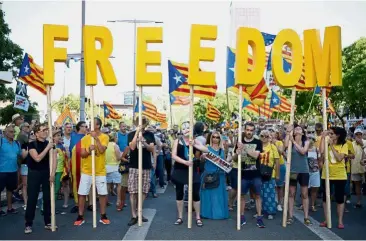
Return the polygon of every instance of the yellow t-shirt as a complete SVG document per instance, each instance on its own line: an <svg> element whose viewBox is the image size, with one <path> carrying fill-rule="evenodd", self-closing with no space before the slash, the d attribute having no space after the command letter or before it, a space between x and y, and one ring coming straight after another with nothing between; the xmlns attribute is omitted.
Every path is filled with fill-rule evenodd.
<svg viewBox="0 0 366 241"><path fill-rule="evenodd" d="M354 151L353 145L351 141L347 140L346 144L348 145L348 154L353 155L355 155L355 149ZM347 174L350 174L351 172L351 161L352 161L349 157L347 163L346 161L346 166Z"/></svg>
<svg viewBox="0 0 366 241"><path fill-rule="evenodd" d="M315 139L315 146L318 150L320 147L321 136L316 136Z"/></svg>
<svg viewBox="0 0 366 241"><path fill-rule="evenodd" d="M102 154L98 153L97 149L96 147L95 154L95 175L98 176L106 176L106 151ZM82 158L82 167L81 172L84 174L88 175L92 175L92 158L91 154L86 158ZM88 136L83 137L81 141L81 148L88 149L90 147L92 138L90 135L86 135ZM107 147L109 142L109 138L108 135L101 133L98 137L102 145L103 146ZM97 144L94 141L95 145Z"/></svg>
<svg viewBox="0 0 366 241"><path fill-rule="evenodd" d="M277 140L275 144L276 144L277 147L279 147L283 148L283 142L279 140ZM280 155L279 158L280 158L279 162L280 160L280 165L286 164L285 163L283 155ZM278 152L278 149L277 150Z"/></svg>
<svg viewBox="0 0 366 241"><path fill-rule="evenodd" d="M265 163L267 165L271 167L273 167L272 178L275 178L276 176L276 172L275 159L281 158L279 156L279 154L277 148L274 144L268 144L267 146L263 146L263 150L262 157L264 157L265 158L261 160L261 163Z"/></svg>
<svg viewBox="0 0 366 241"><path fill-rule="evenodd" d="M345 167L345 160L339 161L341 162L337 161L336 160L330 146L328 148L328 152L329 172L329 179L332 180L347 180L347 175ZM334 145L334 148L338 153L348 155L348 146L349 145L346 144L342 145ZM325 168L322 173L322 179L325 179Z"/></svg>

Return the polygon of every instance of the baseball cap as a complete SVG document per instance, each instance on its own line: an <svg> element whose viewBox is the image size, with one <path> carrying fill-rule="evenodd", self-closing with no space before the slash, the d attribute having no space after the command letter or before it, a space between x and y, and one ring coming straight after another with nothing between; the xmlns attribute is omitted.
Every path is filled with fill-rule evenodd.
<svg viewBox="0 0 366 241"><path fill-rule="evenodd" d="M363 130L359 128L357 128L354 132L354 134L359 134L357 133L363 134Z"/></svg>

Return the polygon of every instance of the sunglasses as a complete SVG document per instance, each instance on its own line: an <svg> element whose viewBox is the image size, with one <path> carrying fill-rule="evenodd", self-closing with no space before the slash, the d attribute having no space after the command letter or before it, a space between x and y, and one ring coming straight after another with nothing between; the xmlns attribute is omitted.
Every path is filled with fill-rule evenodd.
<svg viewBox="0 0 366 241"><path fill-rule="evenodd" d="M261 138L268 138L270 136L260 135Z"/></svg>
<svg viewBox="0 0 366 241"><path fill-rule="evenodd" d="M220 137L218 136L212 136L213 139L220 139Z"/></svg>

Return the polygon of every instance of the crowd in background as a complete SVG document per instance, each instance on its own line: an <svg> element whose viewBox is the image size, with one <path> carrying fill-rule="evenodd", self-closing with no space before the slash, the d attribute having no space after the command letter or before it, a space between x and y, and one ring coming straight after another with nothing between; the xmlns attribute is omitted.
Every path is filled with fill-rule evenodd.
<svg viewBox="0 0 366 241"><path fill-rule="evenodd" d="M320 123L310 126L285 124L268 126L262 117L257 123L243 121L242 140L238 140L238 131L237 127L217 125L213 129L201 122L194 123L194 140L189 139L190 125L187 121L168 130L162 129L143 118L141 126L128 127L123 121L119 125L119 129L114 129L108 125L104 126L99 118L94 118L94 131L90 131L90 125L82 120L76 124L66 123L60 127L53 127L51 139L47 123L34 122L26 123L21 115L17 114L12 117L12 123L6 126L0 139L0 191L7 190L7 208L0 211L1 216L18 213L13 207L13 199L24 202L25 218L25 233L31 233L36 210L39 209L44 219L45 229L51 230L51 204L50 183L54 183L54 199L63 199L62 206L56 206L56 214L68 212L77 213L74 225L79 226L85 222L84 215L85 209L92 211L93 207L91 187L92 183L91 155L95 153L96 192L99 205L100 223L107 225L111 222L107 216L107 207L113 205L109 200L109 195L117 196L116 211L123 211L129 202L131 214L129 226L135 225L138 221L137 206L138 182L138 149L140 140L143 149L142 168L142 180L143 202L150 192L152 198L158 198L157 188L166 188L169 182L175 187L178 219L173 223L180 226L183 222L184 205L188 200L188 168L193 165L193 208L195 212L195 222L198 227L203 227L203 219L227 219L235 208L237 202L241 201L241 226L246 224L245 210L255 209L256 225L260 228L265 228L264 219L272 220L283 210L285 178L288 147L291 146L291 168L287 225L294 223L294 208L304 211L304 225L312 225L310 212L318 212L318 197L323 199L324 221L326 216L325 199L325 187L324 156L328 155L332 199L337 203L338 229L344 229L344 214L349 208L362 208L362 192L366 192L365 182L366 134L362 128L352 128L332 127L325 131ZM228 173L213 162L207 159L210 154L232 166L232 170ZM241 198L237 197L238 171L241 171ZM194 146L193 163L189 161L189 145ZM301 197L301 204L295 207L297 191ZM351 193L356 194L356 200L351 207ZM325 153L325 138L328 144L328 153ZM321 226L326 228L326 222L321 222ZM50 159L54 161L50 170ZM239 160L242 169L238 170ZM142 217L143 222L148 222L146 218ZM42 202L38 201L41 194Z"/></svg>

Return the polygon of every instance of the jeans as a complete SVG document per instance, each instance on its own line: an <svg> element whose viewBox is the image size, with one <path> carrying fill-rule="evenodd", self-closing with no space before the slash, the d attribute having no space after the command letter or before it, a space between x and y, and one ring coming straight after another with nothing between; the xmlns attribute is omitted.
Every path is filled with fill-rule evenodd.
<svg viewBox="0 0 366 241"><path fill-rule="evenodd" d="M150 191L153 195L156 194L156 182L155 171L152 167L151 171L150 184Z"/></svg>
<svg viewBox="0 0 366 241"><path fill-rule="evenodd" d="M50 188L50 184L49 180L50 174L48 170L41 170L41 171L29 169L27 181L28 182L27 189L28 196L27 207L25 215L26 226L32 226L35 215L36 208L39 192L42 184L43 199L44 211L44 224L47 225L51 223L51 207Z"/></svg>
<svg viewBox="0 0 366 241"><path fill-rule="evenodd" d="M156 174L159 179L159 183L160 187L164 187L165 184L164 179L164 156L162 155L158 155L157 159Z"/></svg>

